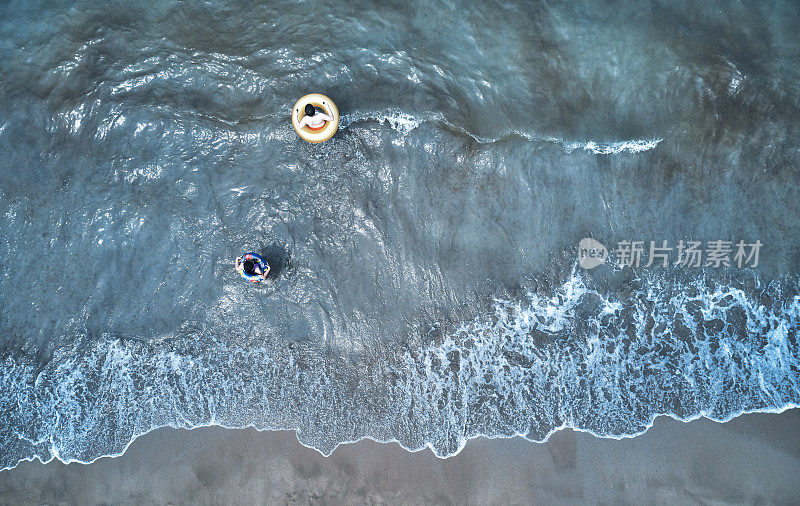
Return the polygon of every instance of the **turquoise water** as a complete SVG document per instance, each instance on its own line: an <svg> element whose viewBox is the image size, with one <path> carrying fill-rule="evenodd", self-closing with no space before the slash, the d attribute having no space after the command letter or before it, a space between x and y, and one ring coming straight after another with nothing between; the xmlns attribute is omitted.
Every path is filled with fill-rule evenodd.
<svg viewBox="0 0 800 506"><path fill-rule="evenodd" d="M131 8L126 2L5 2L0 20L0 429L0 468L31 458L87 461L122 451L133 438L156 427L208 425L297 430L300 441L327 454L341 442L370 437L452 456L471 437L523 435L535 441L566 425L612 438L639 434L657 414L725 420L746 411L780 411L799 404L800 253L798 10L792 2L683 4L508 3L350 2L327 6L303 2L253 6L247 2L155 2ZM762 242L758 266L617 268L612 262L620 241L692 241ZM297 139L287 114L299 95L322 91L336 101L343 120L334 139L316 146ZM244 283L233 269L234 258L245 251L258 251L274 266L270 281L259 287ZM588 271L578 265L577 244L590 236L613 251L609 263Z"/></svg>

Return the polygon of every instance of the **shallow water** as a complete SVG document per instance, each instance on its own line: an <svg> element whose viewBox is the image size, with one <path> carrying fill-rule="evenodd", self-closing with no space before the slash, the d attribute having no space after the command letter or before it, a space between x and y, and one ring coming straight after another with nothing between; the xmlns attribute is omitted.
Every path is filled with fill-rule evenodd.
<svg viewBox="0 0 800 506"><path fill-rule="evenodd" d="M296 428L301 441L327 454L340 442L370 437L451 455L471 437L522 434L539 441L557 427L570 426L613 437L640 433L658 413L726 419L745 411L779 411L800 403L797 335L800 318L798 233L800 229L800 76L799 11L793 2L604 4L369 2L324 6L302 2L253 7L249 2L158 2L134 8L124 2L11 2L0 7L0 317L1 468L31 457L84 460L121 452L132 438L161 425ZM577 244L589 236L612 248L620 241L762 241L759 266L718 268L578 266ZM301 142L291 128L287 112L298 97L316 90L331 96L343 114L339 133L321 146ZM275 270L266 286L250 286L233 271L234 257L250 249L264 254Z"/></svg>

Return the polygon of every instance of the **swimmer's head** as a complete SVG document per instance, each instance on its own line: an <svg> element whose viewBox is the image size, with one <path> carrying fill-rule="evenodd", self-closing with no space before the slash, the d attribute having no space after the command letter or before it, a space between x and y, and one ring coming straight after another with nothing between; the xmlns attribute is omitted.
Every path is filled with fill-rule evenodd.
<svg viewBox="0 0 800 506"><path fill-rule="evenodd" d="M309 116L313 116L316 114L316 110L314 106L308 103L305 107L305 115Z"/></svg>
<svg viewBox="0 0 800 506"><path fill-rule="evenodd" d="M255 268L255 263L251 260L245 260L244 263L243 268L246 273L251 275L254 274Z"/></svg>

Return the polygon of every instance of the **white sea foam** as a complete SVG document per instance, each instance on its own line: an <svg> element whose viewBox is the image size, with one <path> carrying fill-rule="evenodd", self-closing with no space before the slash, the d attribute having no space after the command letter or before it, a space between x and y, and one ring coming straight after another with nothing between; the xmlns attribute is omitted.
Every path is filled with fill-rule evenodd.
<svg viewBox="0 0 800 506"><path fill-rule="evenodd" d="M354 113L340 116L340 128L346 128L354 123L371 120L376 121L381 124L387 124L392 128L403 134L406 134L418 127L424 120L403 112L398 109L394 109L379 113Z"/></svg>
<svg viewBox="0 0 800 506"><path fill-rule="evenodd" d="M535 441L545 440L553 431L568 427L616 439L643 433L659 414L687 420L703 416L722 421L750 411L780 411L800 404L798 330L800 326L800 296L783 297L776 283L756 296L738 287L700 279L685 283L659 278L645 279L629 296L600 293L578 270L550 293L531 293L522 300L496 299L492 311L420 348L399 350L392 356L353 369L325 367L325 359L298 349L236 347L209 336L188 337L186 343L204 342L203 348L176 348L172 338L161 344L101 337L86 348L60 349L44 369L11 354L0 365L0 406L13 406L0 431L2 446L0 467L11 467L26 459L85 461L122 452L133 438L162 426L189 428L208 425L265 429L297 429L300 442L327 455L341 443L360 439L395 440L410 451L429 446L440 457L457 454L470 438L520 435ZM765 291L774 304L761 303Z"/></svg>
<svg viewBox="0 0 800 506"><path fill-rule="evenodd" d="M574 142L562 141L565 151L571 152L577 149L582 149L593 154L617 154L625 152L633 153L637 153L653 149L664 139L660 138L654 138L652 139L638 139L615 142L598 142L594 141Z"/></svg>
<svg viewBox="0 0 800 506"><path fill-rule="evenodd" d="M563 146L566 152L570 153L578 149L582 149L593 154L603 154L638 153L654 149L664 138L637 139L614 142L581 141L567 141L554 137L541 137L525 131L515 130L508 133L517 135L531 141L541 141L559 143ZM434 115L428 118L422 118L403 112L398 109L392 109L381 113L372 114L368 113L354 113L347 115L342 115L340 119L340 127L344 129L357 122L372 120L382 124L387 124L393 129L403 134L407 134L427 121L440 121L446 123L456 130L462 130L439 115ZM479 142L488 143L498 142L499 138L485 138L463 130L463 131Z"/></svg>

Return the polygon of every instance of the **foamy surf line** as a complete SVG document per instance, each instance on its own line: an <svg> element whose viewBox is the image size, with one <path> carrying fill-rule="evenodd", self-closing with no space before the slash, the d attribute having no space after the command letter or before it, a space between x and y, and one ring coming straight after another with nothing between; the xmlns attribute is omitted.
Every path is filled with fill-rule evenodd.
<svg viewBox="0 0 800 506"><path fill-rule="evenodd" d="M381 113L361 113L357 112L340 116L340 128L344 129L348 128L352 124L364 121L375 121L381 124L387 124L393 129L403 134L407 134L414 129L420 126L425 120L403 112L398 109L394 109Z"/></svg>
<svg viewBox="0 0 800 506"><path fill-rule="evenodd" d="M541 137L525 132L513 131L500 138L488 138L479 136L455 125L445 120L442 116L437 114L427 118L422 118L402 112L398 108L380 113L354 113L340 116L340 128L345 129L353 124L364 121L374 121L380 124L387 124L393 129L402 134L407 134L427 122L440 122L446 124L451 128L460 131L481 143L488 144L497 142L503 138L513 134L532 141L539 141L557 143L562 145L566 153L571 153L576 150L583 150L593 154L607 155L625 153L639 153L656 148L663 138L625 140L616 142L580 141L568 141L554 137Z"/></svg>
<svg viewBox="0 0 800 506"><path fill-rule="evenodd" d="M379 439L369 436L364 436L356 440L339 442L330 453L326 454L314 447L304 444L297 434L297 429L260 429L254 425L238 426L231 427L216 423L212 423L192 426L169 425L160 427L155 427L143 433L134 435L121 451L98 456L88 461L76 459L65 460L55 451L48 460L43 460L38 454L28 458L21 459L15 464L4 468L0 468L0 472L13 469L23 462L30 462L38 460L41 464L47 464L56 460L65 464L76 463L86 465L91 464L103 458L117 458L123 456L131 445L139 438L159 429L166 428L192 430L213 427L218 427L228 430L235 430L252 429L262 432L294 431L300 445L306 448L317 451L324 456L330 456L336 448L344 444L353 444L362 441L371 441L382 444L396 443L405 450L411 453L416 453L427 448L431 450L436 458L445 460L459 454L470 440L481 438L492 439L508 439L519 437L533 443L546 443L552 435L560 431L569 429L590 434L598 438L619 440L630 439L643 435L655 424L655 420L660 417L667 417L683 423L687 423L704 418L720 423L725 423L743 415L761 413L780 414L791 409L799 408L800 404L789 403L781 408L746 411L735 413L723 419L717 419L700 414L687 418L681 418L669 413L655 415L649 424L640 432L634 434L618 436L611 436L596 434L590 430L573 427L565 425L555 428L541 440L532 440L524 434L506 434L490 435L478 434L469 437L459 449L451 455L444 456L436 454L435 449L429 444L416 448L408 448L396 439Z"/></svg>
<svg viewBox="0 0 800 506"><path fill-rule="evenodd" d="M0 469L14 467L19 461L35 459L89 462L101 456L118 455L138 436L160 427L196 427L214 425L230 428L254 427L259 430L296 430L301 443L328 455L341 443L362 440L395 441L412 452L429 446L438 457L455 456L470 439L520 436L540 442L557 430L569 427L601 437L622 438L642 434L660 414L687 421L701 416L720 421L749 412L780 412L800 404L798 330L800 326L800 295L786 295L778 282L752 293L733 286L702 280L685 283L656 278L643 280L637 290L624 298L598 293L580 273L575 274L548 294L530 294L523 300L496 300L493 311L424 347L399 351L378 361L340 369L326 367L326 358L310 349L245 349L207 335L185 336L184 345L103 338L87 349L61 349L43 369L24 357L7 356L0 365L0 408L6 415L0 433Z"/></svg>
<svg viewBox="0 0 800 506"><path fill-rule="evenodd" d="M625 152L634 153L638 153L654 149L664 138L654 138L652 139L647 139L629 140L607 143L591 141L585 142L571 142L561 141L568 154L578 149L582 149L593 154L600 154L604 155L617 154Z"/></svg>

